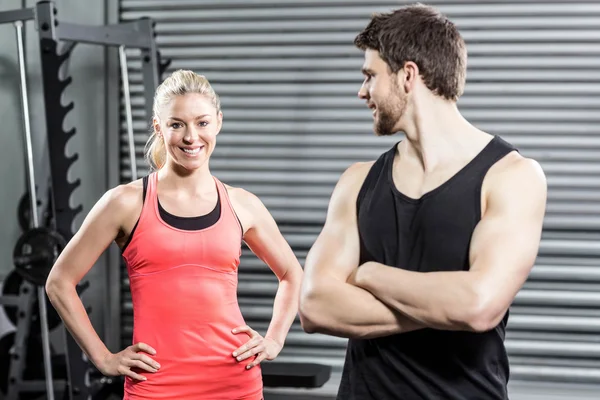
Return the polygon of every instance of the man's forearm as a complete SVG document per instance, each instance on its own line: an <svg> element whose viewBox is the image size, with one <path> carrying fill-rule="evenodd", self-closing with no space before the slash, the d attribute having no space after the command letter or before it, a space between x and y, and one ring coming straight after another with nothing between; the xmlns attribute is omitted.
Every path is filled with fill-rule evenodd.
<svg viewBox="0 0 600 400"><path fill-rule="evenodd" d="M478 304L477 294L474 289L475 285L470 282L472 278L467 271L440 272L422 273L393 268L379 263L369 262L359 267L356 273L351 279L351 283L372 293L375 297L395 311L405 315L428 326L440 329L463 330L472 330L471 322L477 311Z"/></svg>
<svg viewBox="0 0 600 400"><path fill-rule="evenodd" d="M302 296L300 311L303 328L310 333L317 332L347 338L372 338L407 332L423 328L424 325L406 317L388 307L366 290L338 280L332 278L320 280L319 285Z"/></svg>

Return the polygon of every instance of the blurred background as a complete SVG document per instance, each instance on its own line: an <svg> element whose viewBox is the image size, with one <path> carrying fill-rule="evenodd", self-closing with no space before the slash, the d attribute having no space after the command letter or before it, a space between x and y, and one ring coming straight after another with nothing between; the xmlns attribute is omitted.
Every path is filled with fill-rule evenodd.
<svg viewBox="0 0 600 400"><path fill-rule="evenodd" d="M444 1L424 2L437 7L456 23L468 46L467 90L458 105L464 116L479 128L515 144L523 154L540 162L547 176L549 188L547 213L539 256L530 277L511 308L506 341L511 367L511 399L591 399L600 397L600 135L600 1ZM188 69L206 75L221 98L224 122L210 166L214 175L230 185L242 187L258 195L270 210L301 263L322 227L330 194L342 171L356 161L374 160L402 137L378 138L372 134L372 114L357 96L362 80L363 53L351 44L374 12L384 12L411 2L352 0L103 0L56 0L57 18L92 26L135 20L145 16L155 21L156 42L162 57L171 61L164 75L176 69ZM63 94L64 103L75 102L65 121L65 130L75 126L77 133L68 143L67 154L79 154L79 159L69 171L69 178L82 180L71 199L73 206L82 205L74 230L107 188L130 181L131 173L119 60L115 49L81 44L72 53L69 70L73 80ZM13 271L12 250L22 231L18 219L18 205L27 191L23 132L14 26L0 24L0 137L2 190L0 194L0 281ZM131 344L133 316L127 276L117 249L111 247L86 277L92 284L82 296L96 330L114 352ZM267 388L266 394L334 399L347 344L344 339L303 332L297 320L278 361L321 363L332 367L331 379L319 389ZM245 248L239 271L239 304L249 325L264 333L269 322L277 282L270 269ZM32 21L24 25L36 180L42 197L49 178L46 131L37 32ZM149 172L142 152L150 126L145 113L140 51L129 48L127 55L138 177ZM34 6L34 1L3 0L0 12ZM11 321L0 310L0 337L15 329Z"/></svg>

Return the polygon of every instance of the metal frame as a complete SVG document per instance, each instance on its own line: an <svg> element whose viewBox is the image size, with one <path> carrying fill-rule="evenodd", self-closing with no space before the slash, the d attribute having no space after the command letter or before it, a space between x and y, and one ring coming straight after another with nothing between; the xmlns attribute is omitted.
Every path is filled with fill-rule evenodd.
<svg viewBox="0 0 600 400"><path fill-rule="evenodd" d="M27 21L35 19L34 8L26 8L28 9L13 10L0 12L0 24L16 22L17 21Z"/></svg>
<svg viewBox="0 0 600 400"><path fill-rule="evenodd" d="M45 390L48 400L54 400L54 386L55 382L52 376L50 348L46 304L46 295L43 287L38 287L28 282L24 281L17 296L0 296L0 304L9 307L17 307L17 318L14 348L8 370L7 399L16 400L21 392L37 392ZM31 228L38 228L40 224L37 209L38 198L36 191L32 146L29 105L25 67L26 62L25 57L23 30L24 21L34 19L34 13L32 9L21 9L23 10L8 11L0 13L0 23L13 23L16 29L22 114L25 134L25 146L28 188L31 210ZM39 304L40 324L40 331L42 338L42 348L44 363L44 380L24 380L23 378L27 356L27 342L31 337L30 329L34 303L36 295Z"/></svg>
<svg viewBox="0 0 600 400"><path fill-rule="evenodd" d="M57 11L52 2L39 2L36 8L36 19L40 40L47 129L49 140L50 163L55 213L56 229L65 239L70 240L73 235L73 225L75 217L82 209L82 205L71 209L70 198L80 181L70 182L68 178L68 170L77 159L77 154L69 158L65 154L68 140L75 134L75 129L64 133L62 126L67 113L74 107L72 103L65 107L61 105L62 93L70 82L70 78L61 79L59 74L62 65L68 58L73 47L68 48L65 53L58 53L58 45L60 40L75 43L81 42L106 46L127 46L141 48L142 52L149 55L150 61L144 64L144 86L147 92L153 95L158 84L159 64L150 62L158 59L154 37L153 22L147 18L125 24L91 27L61 22L56 17ZM70 399L87 400L92 393L88 385L90 365L71 335L66 334L66 341L68 381L70 385L68 389ZM146 108L147 115L151 116L151 109Z"/></svg>
<svg viewBox="0 0 600 400"><path fill-rule="evenodd" d="M74 128L67 132L63 131L63 123L66 116L74 107L73 101L64 107L61 103L62 94L72 80L66 71L70 55L77 43L98 44L106 47L117 46L127 46L141 49L143 58L143 82L147 98L152 99L159 80L160 72L165 67L159 63L160 58L155 43L154 23L148 18L132 22L99 26L87 26L59 21L57 17L58 11L52 1L39 1L34 8L0 12L0 23L34 20L39 34L42 75L51 176L53 228L68 241L75 234L73 226L75 218L84 208L80 205L72 208L70 204L71 195L80 184L79 180L72 182L68 180L68 171L78 158L77 154L67 158L66 149L68 142L77 132ZM57 382L59 386L64 386L64 399L86 400L93 396L90 378L91 365L71 335L65 330L65 353L67 365L67 382ZM48 382L20 381L24 366L25 340L29 333L32 299L32 285L27 283L22 286L23 295L16 299L0 299L0 303L18 303L20 308L29 306L29 312L25 312L26 317L19 320L18 330L20 334L15 338L17 353L11 366L9 389L10 396L17 396L20 391L29 391L33 386L37 391L42 382L48 387ZM118 121L119 113L107 106L110 122ZM109 282L116 280L114 271L121 268L117 264L108 275ZM149 119L152 115L152 101L147 101L146 110ZM111 346L114 351L120 340L113 339ZM119 311L119 302L111 307L111 311ZM113 87L108 90L118 96L118 88ZM115 174L112 170L108 181L114 181ZM112 151L112 157L118 159L118 152ZM118 147L118 137L111 147ZM60 42L68 42L59 50ZM78 294L82 292L82 285L78 285ZM113 323L111 329L118 332ZM44 306L46 301L40 301ZM43 288L39 288L44 295Z"/></svg>
<svg viewBox="0 0 600 400"><path fill-rule="evenodd" d="M120 351L121 341L121 286L122 258L118 246L112 244L107 251L107 261L105 291L109 310L105 315L104 323L105 329L104 335L106 345L111 352ZM120 132L120 92L119 77L120 71L119 58L115 48L105 47L105 77L106 87L105 106L107 114L106 127L106 132ZM107 178L106 187L114 187L120 184L120 135L106 135L106 150L107 154L106 173ZM119 20L119 0L105 0L106 18L105 22L107 25L116 24Z"/></svg>
<svg viewBox="0 0 600 400"><path fill-rule="evenodd" d="M23 380L23 373L26 367L25 362L27 358L28 346L27 346L35 300L37 295L35 286L27 281L23 281L20 288L19 295L13 296L4 296L0 297L0 305L8 306L17 308L18 319L15 332L14 350L11 356L12 357L9 369L9 379L7 388L6 399L18 399L20 393L44 392L47 388L48 380ZM53 388L63 392L66 384L65 380L58 380L54 379L51 383Z"/></svg>

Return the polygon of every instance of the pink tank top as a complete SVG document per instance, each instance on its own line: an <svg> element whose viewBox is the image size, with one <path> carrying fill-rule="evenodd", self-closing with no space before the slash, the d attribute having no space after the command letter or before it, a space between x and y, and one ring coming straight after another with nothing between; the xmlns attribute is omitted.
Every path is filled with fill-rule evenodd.
<svg viewBox="0 0 600 400"><path fill-rule="evenodd" d="M232 334L231 329L245 324L237 299L237 273L241 252L241 228L229 199L226 187L214 177L221 204L221 213L216 223L204 229L192 231L178 229L167 224L160 217L157 198L158 173L152 173L149 177L146 197L135 232L123 254L128 270L133 307L133 343L144 342L156 349L154 359L162 366L157 372L135 371L147 377L147 381L135 381L126 377L124 399L189 399L262 400L262 381L260 365L249 370L244 369L254 358L238 362L232 357L232 352L250 339L246 334Z"/></svg>

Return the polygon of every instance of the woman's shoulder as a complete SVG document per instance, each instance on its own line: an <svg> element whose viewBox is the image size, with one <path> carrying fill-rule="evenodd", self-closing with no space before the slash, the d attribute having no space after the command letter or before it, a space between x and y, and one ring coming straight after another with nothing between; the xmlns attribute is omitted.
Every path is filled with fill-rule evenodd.
<svg viewBox="0 0 600 400"><path fill-rule="evenodd" d="M230 199L234 204L238 204L246 208L254 209L254 208L264 206L258 196L245 189L239 187L235 187L224 183L223 184L227 191L228 195Z"/></svg>
<svg viewBox="0 0 600 400"><path fill-rule="evenodd" d="M142 206L143 200L143 183L142 178L128 183L118 185L110 189L105 193L104 198L105 198L107 207L114 211L122 211L125 213L133 211Z"/></svg>

